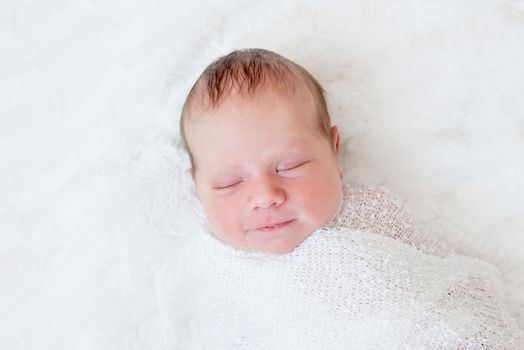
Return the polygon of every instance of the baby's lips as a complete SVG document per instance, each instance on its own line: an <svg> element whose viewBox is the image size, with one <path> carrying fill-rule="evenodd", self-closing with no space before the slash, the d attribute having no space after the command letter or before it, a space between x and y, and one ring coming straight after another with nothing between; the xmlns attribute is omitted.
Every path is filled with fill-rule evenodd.
<svg viewBox="0 0 524 350"><path fill-rule="evenodd" d="M277 228L285 226L295 219L283 219L285 220L280 220L272 221L271 223L267 223L260 225L255 225L254 231L255 230L259 230L271 228Z"/></svg>

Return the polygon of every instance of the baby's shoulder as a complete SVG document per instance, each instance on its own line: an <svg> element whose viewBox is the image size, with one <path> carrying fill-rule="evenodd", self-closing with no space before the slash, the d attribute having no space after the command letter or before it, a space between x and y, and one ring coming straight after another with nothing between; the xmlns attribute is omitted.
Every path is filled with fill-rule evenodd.
<svg viewBox="0 0 524 350"><path fill-rule="evenodd" d="M391 191L384 187L376 185L359 185L355 186L344 184L343 187L343 200L345 204L350 205L354 207L372 209L383 206L386 204L398 206L401 206L401 202Z"/></svg>
<svg viewBox="0 0 524 350"><path fill-rule="evenodd" d="M445 255L453 250L444 241L433 235L420 231L414 221L412 214L405 206L403 201L389 190L383 187L374 185L368 185L356 186L344 185L342 203L336 216L332 223L336 227L342 227L385 235L401 241L424 251L439 255Z"/></svg>
<svg viewBox="0 0 524 350"><path fill-rule="evenodd" d="M341 206L337 214L335 221L336 225L344 226L357 229L365 229L372 224L386 220L391 223L391 220L397 220L402 213L404 209L401 201L389 190L383 187L375 185L366 185L354 186L345 184L343 187L343 196Z"/></svg>

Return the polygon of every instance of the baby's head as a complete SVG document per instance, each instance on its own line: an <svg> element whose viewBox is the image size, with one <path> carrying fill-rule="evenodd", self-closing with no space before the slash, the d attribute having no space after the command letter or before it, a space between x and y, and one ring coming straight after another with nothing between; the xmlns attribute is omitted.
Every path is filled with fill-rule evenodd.
<svg viewBox="0 0 524 350"><path fill-rule="evenodd" d="M201 203L213 234L224 243L243 250L279 254L290 252L316 230L329 222L337 212L342 197L342 171L338 163L339 135L336 127L331 124L321 86L304 68L275 53L260 48L235 51L214 61L204 71L191 90L184 105L180 122L182 138L191 161L191 175L194 181L197 196Z"/></svg>

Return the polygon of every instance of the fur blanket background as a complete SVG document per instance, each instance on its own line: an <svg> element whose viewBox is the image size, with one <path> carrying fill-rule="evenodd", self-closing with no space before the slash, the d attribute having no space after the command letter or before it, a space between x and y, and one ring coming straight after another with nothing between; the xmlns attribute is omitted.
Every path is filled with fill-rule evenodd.
<svg viewBox="0 0 524 350"><path fill-rule="evenodd" d="M347 182L383 185L405 200L420 226L442 237L463 253L489 261L501 270L510 310L524 328L524 64L524 0L495 0L299 1L68 1L64 0L32 1L5 0L0 7L0 237L0 348L7 349L167 349L174 343L168 316L188 310L173 310L166 293L176 285L177 273L191 257L191 233L201 216L186 172L189 163L181 148L178 132L178 117L183 99L200 72L211 60L236 48L261 47L278 52L306 67L325 87L334 123L339 126L343 140L342 156Z"/></svg>

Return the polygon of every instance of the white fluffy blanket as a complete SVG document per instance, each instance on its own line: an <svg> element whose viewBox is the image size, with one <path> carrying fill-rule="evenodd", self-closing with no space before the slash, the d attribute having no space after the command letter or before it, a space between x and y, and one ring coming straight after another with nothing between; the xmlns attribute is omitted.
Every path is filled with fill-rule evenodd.
<svg viewBox="0 0 524 350"><path fill-rule="evenodd" d="M173 267L193 259L191 230L199 211L186 172L188 162L180 147L177 124L181 103L198 74L212 59L235 48L262 47L276 51L304 65L325 87L334 122L340 126L343 141L341 158L348 182L382 184L406 200L420 226L437 233L460 252L492 262L500 271L510 312L524 327L524 106L522 95L524 76L524 3L519 0L493 0L303 1L92 1L72 0L29 1L5 0L0 7L0 227L0 349L172 349L174 344L172 316L185 311L172 308L169 293L180 279Z"/></svg>

